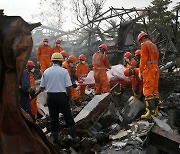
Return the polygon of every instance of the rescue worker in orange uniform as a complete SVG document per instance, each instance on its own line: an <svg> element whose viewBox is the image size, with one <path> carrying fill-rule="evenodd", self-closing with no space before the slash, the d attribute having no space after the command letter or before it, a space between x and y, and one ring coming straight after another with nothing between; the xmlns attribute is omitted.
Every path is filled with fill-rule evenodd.
<svg viewBox="0 0 180 154"><path fill-rule="evenodd" d="M29 59L26 65L26 68L29 74L30 82L31 86L35 91L36 93L36 86L35 79L33 74L35 70L34 66L35 68L35 66L34 62L30 60ZM37 97L36 97L32 100L31 101L31 109L33 117L33 120L36 121L37 117L37 110L38 112L37 103Z"/></svg>
<svg viewBox="0 0 180 154"><path fill-rule="evenodd" d="M140 62L140 58L141 50L139 49L135 51L135 59L137 64L137 68L139 68Z"/></svg>
<svg viewBox="0 0 180 154"><path fill-rule="evenodd" d="M149 37L145 32L141 32L138 36L138 43L141 44L141 52L140 65L139 78L143 78L143 93L145 97L146 109L147 112L146 115L141 116L146 118L149 113L156 115L158 111L159 95L158 89L159 79L159 70L158 63L159 55L159 51L156 45L153 43L152 42Z"/></svg>
<svg viewBox="0 0 180 154"><path fill-rule="evenodd" d="M133 59L133 55L128 51L124 54L124 60L126 69L127 68L135 68L137 64L134 58Z"/></svg>
<svg viewBox="0 0 180 154"><path fill-rule="evenodd" d="M77 79L76 75L75 74L76 64L76 60L77 60L76 56L72 55L70 56L69 56L67 60L62 63L62 67L67 69L72 82L71 92L72 100L75 100L79 99L79 94L77 90L75 89L77 86L75 83L75 82Z"/></svg>
<svg viewBox="0 0 180 154"><path fill-rule="evenodd" d="M37 61L39 61L40 65L40 71L41 75L43 73L45 69L49 68L50 66L51 61L52 49L48 44L48 39L46 38L43 39L43 44L38 47L37 54Z"/></svg>
<svg viewBox="0 0 180 154"><path fill-rule="evenodd" d="M61 41L62 40L58 39L57 38L56 43L52 48L52 54L56 52L58 53L62 53L60 52L64 50L62 48L61 45Z"/></svg>
<svg viewBox="0 0 180 154"><path fill-rule="evenodd" d="M84 61L86 61L86 56L83 54L82 53L79 57L79 61L81 61L77 64L76 69L76 75L78 79L79 82L83 81L86 76L87 78L87 75L89 71L89 67L88 64ZM80 97L84 95L85 94L85 90L86 86L85 85L81 85L83 86L80 86L80 95L79 93Z"/></svg>
<svg viewBox="0 0 180 154"><path fill-rule="evenodd" d="M67 52L63 50L63 51L60 52L64 59L65 62L68 58L68 53Z"/></svg>
<svg viewBox="0 0 180 154"><path fill-rule="evenodd" d="M132 89L134 96L138 98L139 100L142 95L144 93L142 92L143 90L143 81L139 79L139 68L126 68L124 72L124 75L128 77L129 77L130 81L131 81Z"/></svg>
<svg viewBox="0 0 180 154"><path fill-rule="evenodd" d="M95 94L98 95L102 93L100 92L105 93L109 93L110 91L110 86L108 78L106 72L106 70L111 68L108 58L108 55L107 57L106 52L108 52L108 48L106 44L101 44L99 47L99 51L95 52L92 58L92 64L94 73L95 85Z"/></svg>

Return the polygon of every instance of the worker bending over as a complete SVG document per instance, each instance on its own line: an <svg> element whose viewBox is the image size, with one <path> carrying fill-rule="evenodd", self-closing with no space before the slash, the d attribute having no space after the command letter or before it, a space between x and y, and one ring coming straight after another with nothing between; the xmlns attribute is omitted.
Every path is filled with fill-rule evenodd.
<svg viewBox="0 0 180 154"><path fill-rule="evenodd" d="M124 72L124 75L130 78L130 82L131 82L132 89L134 96L138 98L139 100L142 96L143 91L142 93L143 87L143 81L139 79L139 68L126 68Z"/></svg>
<svg viewBox="0 0 180 154"><path fill-rule="evenodd" d="M140 67L139 78L142 78L143 80L143 93L145 97L146 109L147 113L145 117L149 114L149 110L151 114L156 115L158 111L159 94L158 90L159 78L159 70L158 63L159 55L159 51L157 47L154 43L152 43L149 37L145 32L141 32L138 36L138 43L141 44L141 50Z"/></svg>
<svg viewBox="0 0 180 154"><path fill-rule="evenodd" d="M43 44L38 47L37 54L37 60L40 64L40 72L41 74L45 71L44 70L50 67L51 60L52 50L50 46L48 44L48 39L46 38L43 39Z"/></svg>
<svg viewBox="0 0 180 154"><path fill-rule="evenodd" d="M83 54L82 53L79 57L79 62L76 67L76 75L78 79L79 82L83 82L84 80L85 77L86 79L88 72L89 74L89 67L87 63L86 62L86 56ZM79 94L81 98L85 93L85 91L86 85L82 85L81 87L80 85L80 94Z"/></svg>
<svg viewBox="0 0 180 154"><path fill-rule="evenodd" d="M110 86L108 78L106 73L107 69L110 69L111 67L109 62L108 57L106 54L107 51L108 53L108 48L106 44L101 44L99 47L99 51L98 51L93 55L92 60L92 64L94 73L95 85L95 94L98 95L102 93L109 93L110 91Z"/></svg>
<svg viewBox="0 0 180 154"><path fill-rule="evenodd" d="M70 107L69 102L71 98L71 88L72 84L67 70L61 67L62 66L63 58L61 54L59 53L54 53L51 58L53 65L44 72L41 79L40 87L42 91L45 89L47 93L47 103L49 110L50 118L51 130L54 144L58 144L59 139L58 138L58 134L60 129L59 120L59 111L61 111L64 117L66 123L69 127L71 132L72 137L75 138L77 137L74 119L73 118Z"/></svg>
<svg viewBox="0 0 180 154"><path fill-rule="evenodd" d="M127 68L135 68L137 64L134 58L133 59L133 55L128 51L124 54L124 62L125 62L124 66Z"/></svg>

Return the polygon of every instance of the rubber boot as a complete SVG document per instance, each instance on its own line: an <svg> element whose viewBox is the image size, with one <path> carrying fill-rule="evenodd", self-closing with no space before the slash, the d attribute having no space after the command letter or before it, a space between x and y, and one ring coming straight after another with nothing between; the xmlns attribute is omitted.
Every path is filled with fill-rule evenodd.
<svg viewBox="0 0 180 154"><path fill-rule="evenodd" d="M53 139L53 143L56 145L58 145L58 144L59 138L58 140L59 137L58 136L59 132L57 131L53 131L52 134Z"/></svg>
<svg viewBox="0 0 180 154"><path fill-rule="evenodd" d="M159 99L155 98L153 98L148 100L147 99L149 106L150 107L148 107L150 111L151 115L152 115L156 116L158 113L158 105Z"/></svg>

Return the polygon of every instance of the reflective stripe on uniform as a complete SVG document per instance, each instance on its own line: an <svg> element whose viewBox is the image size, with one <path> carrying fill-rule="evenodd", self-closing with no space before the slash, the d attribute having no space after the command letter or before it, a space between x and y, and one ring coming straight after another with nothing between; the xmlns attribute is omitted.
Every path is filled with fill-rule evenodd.
<svg viewBox="0 0 180 154"><path fill-rule="evenodd" d="M101 67L97 68L92 68L95 70L106 70L106 68L104 67Z"/></svg>
<svg viewBox="0 0 180 154"><path fill-rule="evenodd" d="M151 60L147 61L147 64L158 64L158 61L156 60Z"/></svg>

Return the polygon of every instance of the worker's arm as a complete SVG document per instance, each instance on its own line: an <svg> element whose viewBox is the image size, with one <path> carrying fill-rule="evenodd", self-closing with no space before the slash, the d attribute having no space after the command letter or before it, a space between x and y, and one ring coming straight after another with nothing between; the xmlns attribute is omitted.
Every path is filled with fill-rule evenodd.
<svg viewBox="0 0 180 154"><path fill-rule="evenodd" d="M79 63L76 67L76 72L75 73L79 81L80 79L80 74Z"/></svg>
<svg viewBox="0 0 180 154"><path fill-rule="evenodd" d="M66 88L66 93L70 100L71 98L71 86L67 87Z"/></svg>
<svg viewBox="0 0 180 154"><path fill-rule="evenodd" d="M111 69L110 63L109 62L108 57L109 56L105 55L104 63L107 69Z"/></svg>
<svg viewBox="0 0 180 154"><path fill-rule="evenodd" d="M69 98L71 99L71 89L72 83L69 75L67 69L65 73L65 79L64 77L65 81L64 80L66 88L66 93Z"/></svg>
<svg viewBox="0 0 180 154"><path fill-rule="evenodd" d="M21 89L25 92L30 92L31 88L32 88L30 82L30 78L28 73L25 69L22 73L22 75L20 81L20 85Z"/></svg>

